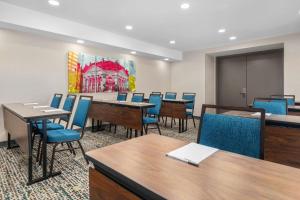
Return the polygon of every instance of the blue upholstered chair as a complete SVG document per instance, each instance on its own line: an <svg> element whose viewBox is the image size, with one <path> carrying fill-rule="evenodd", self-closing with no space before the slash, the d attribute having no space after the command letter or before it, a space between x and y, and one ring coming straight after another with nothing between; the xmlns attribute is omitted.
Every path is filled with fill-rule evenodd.
<svg viewBox="0 0 300 200"><path fill-rule="evenodd" d="M151 95L157 95L161 96L162 100L163 98L163 94L160 92L151 92L150 96Z"/></svg>
<svg viewBox="0 0 300 200"><path fill-rule="evenodd" d="M131 102L135 102L139 103L144 102L144 93L133 93L132 95Z"/></svg>
<svg viewBox="0 0 300 200"><path fill-rule="evenodd" d="M166 92L165 95L165 99L174 100L176 100L177 93L175 92Z"/></svg>
<svg viewBox="0 0 300 200"><path fill-rule="evenodd" d="M191 103L187 103L186 106L186 115L187 113L186 120L186 126L187 128L187 124L188 118L192 118L195 129L196 127L194 116L194 109L195 101L196 93L189 93L185 92L184 94L183 92L182 99L186 100L190 100L192 101Z"/></svg>
<svg viewBox="0 0 300 200"><path fill-rule="evenodd" d="M59 150L60 151L68 150L69 151L74 151L73 147L71 148L70 144L77 142L79 147L77 148L80 148L84 157L85 157L85 153L83 148L79 140L83 137L87 120L88 116L89 109L91 105L93 96L80 96L75 114L73 120L71 127L71 129L63 129L51 130L47 131L47 143L49 144L53 144L53 148L52 157L50 165L50 174L52 173L53 169L53 165L55 157L56 149L57 145L62 143L66 143L68 147L67 149ZM76 130L73 130L74 126L75 126L80 128L80 132ZM88 163L87 159L86 162Z"/></svg>
<svg viewBox="0 0 300 200"><path fill-rule="evenodd" d="M262 109L240 108L225 107L210 105L202 105L202 111L201 120L199 128L198 138L197 140L200 144L216 148L222 150L240 154L251 157L263 159L263 155L264 150L263 145L264 142L263 137L263 133L265 121L265 111ZM215 114L219 112L209 113L206 112L207 108L212 109L233 110L238 111L249 112L249 117L243 116L224 114ZM262 114L257 118L252 118L251 113L260 112Z"/></svg>
<svg viewBox="0 0 300 200"><path fill-rule="evenodd" d="M126 101L127 99L127 93L123 93L119 92L117 96L117 101Z"/></svg>
<svg viewBox="0 0 300 200"><path fill-rule="evenodd" d="M155 106L151 108L147 109L146 115L147 116L143 117L143 123L145 130L146 134L148 131L148 125L155 125L159 132L160 135L161 133L160 128L158 122L159 122L158 118L159 118L160 111L162 103L162 99L161 95L155 95L151 94L149 98L149 102L150 104L154 104Z"/></svg>
<svg viewBox="0 0 300 200"><path fill-rule="evenodd" d="M253 102L253 108L260 108L264 109L266 113L268 113L280 115L287 115L288 109L287 101L286 99L272 98L255 98Z"/></svg>
<svg viewBox="0 0 300 200"><path fill-rule="evenodd" d="M62 99L63 94L62 96L62 94L54 94L54 95L50 104L51 107L55 108L59 108L60 103Z"/></svg>
<svg viewBox="0 0 300 200"><path fill-rule="evenodd" d="M283 98L287 99L288 106L294 106L296 104L295 99L295 95L271 95L271 98Z"/></svg>

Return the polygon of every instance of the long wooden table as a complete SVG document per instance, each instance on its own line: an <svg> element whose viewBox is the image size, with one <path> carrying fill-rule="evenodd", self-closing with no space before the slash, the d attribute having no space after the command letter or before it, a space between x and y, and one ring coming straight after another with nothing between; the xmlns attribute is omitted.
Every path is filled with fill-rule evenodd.
<svg viewBox="0 0 300 200"><path fill-rule="evenodd" d="M300 168L300 116L286 115L272 115L265 117L266 123L264 135L264 154L265 158L263 159L270 161L286 165L295 167ZM241 115L247 117L253 117L249 113L236 111L225 112L231 115Z"/></svg>
<svg viewBox="0 0 300 200"><path fill-rule="evenodd" d="M53 119L58 118L63 116L67 116L71 114L70 112L66 111L44 112L43 110L48 110L54 108L32 108L38 105L25 105L21 103L13 103L11 104L3 104L2 107L3 109L4 127L6 129L8 136L8 148L11 148L11 139L14 139L19 146L21 150L25 155L27 159L28 169L28 185L41 181L53 176L60 174L60 172L53 173L51 175L47 173L47 141L46 143L47 135L46 124L48 119ZM32 148L32 126L34 122L42 119L43 129L43 142L42 149L43 155L43 160L42 164L43 172L42 176L35 179L33 179L32 164L33 155Z"/></svg>
<svg viewBox="0 0 300 200"><path fill-rule="evenodd" d="M99 120L102 122L108 122L112 124L121 125L127 128L136 130L141 132L141 135L143 135L143 118L145 111L145 109L150 108L155 106L153 104L145 103L139 103L122 101L106 100L93 100L89 113L89 116L92 120L94 125L94 119Z"/></svg>
<svg viewBox="0 0 300 200"><path fill-rule="evenodd" d="M193 102L192 100L176 99L163 99L162 101L162 105L160 113L161 118L162 117L168 117L176 119L180 120L179 121L179 133L185 132L187 129L187 127L185 121L186 119L187 121L186 105ZM149 98L145 98L145 101L148 102L149 100Z"/></svg>
<svg viewBox="0 0 300 200"><path fill-rule="evenodd" d="M300 199L300 171L299 169L231 153L222 151L217 152L200 163L199 168L165 156L165 154L186 144L186 142L164 136L152 134L87 152L87 157L94 165L95 169L90 168L89 173L90 200L107 199L176 199L192 200L207 199L229 199L236 200L270 199L274 200L289 199Z"/></svg>

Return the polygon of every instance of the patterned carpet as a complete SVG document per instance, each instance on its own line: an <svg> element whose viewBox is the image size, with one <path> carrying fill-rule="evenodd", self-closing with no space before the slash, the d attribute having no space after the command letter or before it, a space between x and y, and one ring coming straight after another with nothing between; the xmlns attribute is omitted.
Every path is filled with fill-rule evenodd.
<svg viewBox="0 0 300 200"><path fill-rule="evenodd" d="M50 199L61 199L80 200L89 198L88 185L88 166L83 158L79 149L76 150L76 156L72 155L68 151L57 153L54 165L54 170L58 170L63 171L61 175L49 179L45 181L34 184L30 186L26 186L27 178L27 168L25 167L26 160L18 148L8 150L5 148L0 148L0 199L6 200L27 199L33 200ZM106 146L126 140L126 130L119 126L116 134L106 131L96 132L98 133L87 132L82 140L82 143L85 151ZM196 141L198 127L194 128L191 120L189 120L188 131L183 133L178 133L178 129L176 125L172 130L170 127L166 128L162 125L161 126L162 135L168 136L187 141ZM34 169L37 173L41 174L41 167L35 164ZM154 129L149 131L157 134L157 130ZM50 158L52 152L48 152L48 157ZM197 127L199 122L196 121Z"/></svg>

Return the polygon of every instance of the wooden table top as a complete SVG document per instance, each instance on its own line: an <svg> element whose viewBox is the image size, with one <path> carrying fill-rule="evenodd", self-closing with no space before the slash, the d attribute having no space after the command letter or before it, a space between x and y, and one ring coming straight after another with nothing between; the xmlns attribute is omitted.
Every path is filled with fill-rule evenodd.
<svg viewBox="0 0 300 200"><path fill-rule="evenodd" d="M93 162L96 168L104 173L109 172L110 176L114 176L114 180L128 189L135 192L142 197L150 199L183 199L187 200L192 199L252 199L300 199L300 170L295 168L290 167L222 151L219 151L200 163L199 168L188 164L165 156L165 154L186 144L186 142L168 137L151 134L109 146L87 152L87 158Z"/></svg>
<svg viewBox="0 0 300 200"><path fill-rule="evenodd" d="M93 103L97 104L98 103L102 103L114 105L119 106L129 107L142 108L150 108L156 106L153 104L142 102L134 102L124 101L108 100L99 100L95 99L94 101L93 99Z"/></svg>
<svg viewBox="0 0 300 200"><path fill-rule="evenodd" d="M22 103L11 103L9 104L2 104L3 108L7 109L8 110L24 120L35 119L50 118L54 118L65 115L70 115L71 113L72 112L62 110L62 111L49 112L45 112L42 110L47 110L56 109L54 108L49 107L37 108L32 108L35 106L41 106L39 105L25 105Z"/></svg>

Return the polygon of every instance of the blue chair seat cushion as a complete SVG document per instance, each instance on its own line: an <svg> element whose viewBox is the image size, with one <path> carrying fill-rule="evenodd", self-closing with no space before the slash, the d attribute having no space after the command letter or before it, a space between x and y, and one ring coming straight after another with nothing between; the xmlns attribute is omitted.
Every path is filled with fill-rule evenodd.
<svg viewBox="0 0 300 200"><path fill-rule="evenodd" d="M60 124L56 123L47 123L47 130L51 130L64 129L64 126ZM43 127L42 128L42 124L37 124L38 131L39 129L41 131Z"/></svg>
<svg viewBox="0 0 300 200"><path fill-rule="evenodd" d="M79 140L80 138L80 133L76 131L68 129L60 129L56 130L51 130L47 132L47 142L56 143L62 142L71 141Z"/></svg>
<svg viewBox="0 0 300 200"><path fill-rule="evenodd" d="M148 117L144 117L143 119L143 123L146 124L151 124L158 123L158 119L156 118Z"/></svg>

